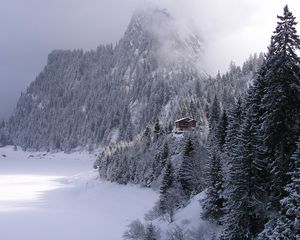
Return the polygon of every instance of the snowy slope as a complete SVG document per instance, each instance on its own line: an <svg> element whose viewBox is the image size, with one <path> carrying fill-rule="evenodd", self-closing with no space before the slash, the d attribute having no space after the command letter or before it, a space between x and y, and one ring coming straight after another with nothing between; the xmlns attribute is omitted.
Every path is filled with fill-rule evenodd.
<svg viewBox="0 0 300 240"><path fill-rule="evenodd" d="M97 173L91 168L94 155L85 152L68 154L60 153L25 152L20 150L14 152L12 146L0 148L0 227L1 239L10 240L28 239L33 240L37 239L50 240L81 240L85 239L90 240L96 239L115 240L122 239L122 235L129 223L136 218L141 218L152 207L158 196L153 191L130 185L124 186L102 181L97 177Z"/></svg>
<svg viewBox="0 0 300 240"><path fill-rule="evenodd" d="M202 192L192 198L187 206L177 211L174 217L174 222L170 223L162 219L159 219L152 222L155 226L159 229L160 233L161 240L165 240L170 239L170 235L171 235L180 229L183 233L184 239L189 240L200 239L206 240L210 240L213 232L217 233L219 230L217 226L206 221L201 218L201 214L202 210L200 200L204 198L206 192Z"/></svg>

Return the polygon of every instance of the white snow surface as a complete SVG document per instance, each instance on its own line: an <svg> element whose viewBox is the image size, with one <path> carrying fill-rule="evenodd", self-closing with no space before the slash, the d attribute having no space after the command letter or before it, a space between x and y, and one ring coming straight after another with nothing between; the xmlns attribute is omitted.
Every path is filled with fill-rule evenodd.
<svg viewBox="0 0 300 240"><path fill-rule="evenodd" d="M69 154L59 153L26 152L21 150L14 151L12 145L0 149L0 239L7 240L95 240L116 240L121 239L127 225L132 221L139 218L143 218L145 212L151 209L158 196L154 191L136 186L129 185L125 186L99 180L97 171L92 169L95 155L84 152L77 152Z"/></svg>
<svg viewBox="0 0 300 240"><path fill-rule="evenodd" d="M160 230L161 239L165 240L169 239L168 236L168 232L172 232L176 227L180 227L183 231L187 239L200 239L207 240L211 239L212 235L210 235L214 232L218 234L220 230L217 226L206 221L201 218L202 207L199 201L205 197L205 190L192 198L187 206L177 211L174 216L174 222L169 223L162 219L158 219L153 222Z"/></svg>

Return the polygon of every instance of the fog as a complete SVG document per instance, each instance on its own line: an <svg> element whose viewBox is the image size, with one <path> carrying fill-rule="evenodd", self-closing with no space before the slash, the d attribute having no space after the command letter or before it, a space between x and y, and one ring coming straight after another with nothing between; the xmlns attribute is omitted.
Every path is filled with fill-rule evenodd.
<svg viewBox="0 0 300 240"><path fill-rule="evenodd" d="M136 0L46 0L1 0L0 19L1 24L0 39L0 118L9 116L13 110L19 95L29 84L43 68L46 62L48 53L54 49L68 49L81 48L86 50L96 48L99 44L108 43L116 43L125 30L132 14L138 6L145 6L150 1ZM299 22L300 16L300 1L294 0L287 1L277 0L193 0L152 0L151 3L168 9L171 14L182 23L192 26L197 30L203 40L204 58L204 67L208 73L215 74L218 70L225 72L231 60L240 65L251 53L266 51L270 37L276 25L276 14L282 14L283 5L287 3Z"/></svg>

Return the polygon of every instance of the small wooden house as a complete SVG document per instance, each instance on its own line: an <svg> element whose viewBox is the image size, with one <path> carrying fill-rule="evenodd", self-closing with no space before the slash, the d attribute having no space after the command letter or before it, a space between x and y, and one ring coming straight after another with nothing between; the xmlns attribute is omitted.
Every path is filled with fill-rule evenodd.
<svg viewBox="0 0 300 240"><path fill-rule="evenodd" d="M179 119L176 121L175 122L176 130L182 131L189 130L193 130L196 126L197 121L188 117L184 117L186 118Z"/></svg>

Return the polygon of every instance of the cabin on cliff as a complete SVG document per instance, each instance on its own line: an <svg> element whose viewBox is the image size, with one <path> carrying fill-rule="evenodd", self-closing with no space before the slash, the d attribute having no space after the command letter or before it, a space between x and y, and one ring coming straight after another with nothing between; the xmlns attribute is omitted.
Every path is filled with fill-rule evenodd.
<svg viewBox="0 0 300 240"><path fill-rule="evenodd" d="M175 121L175 126L177 131L188 131L193 130L197 127L196 126L197 121L191 118L187 117L183 118L182 118Z"/></svg>

